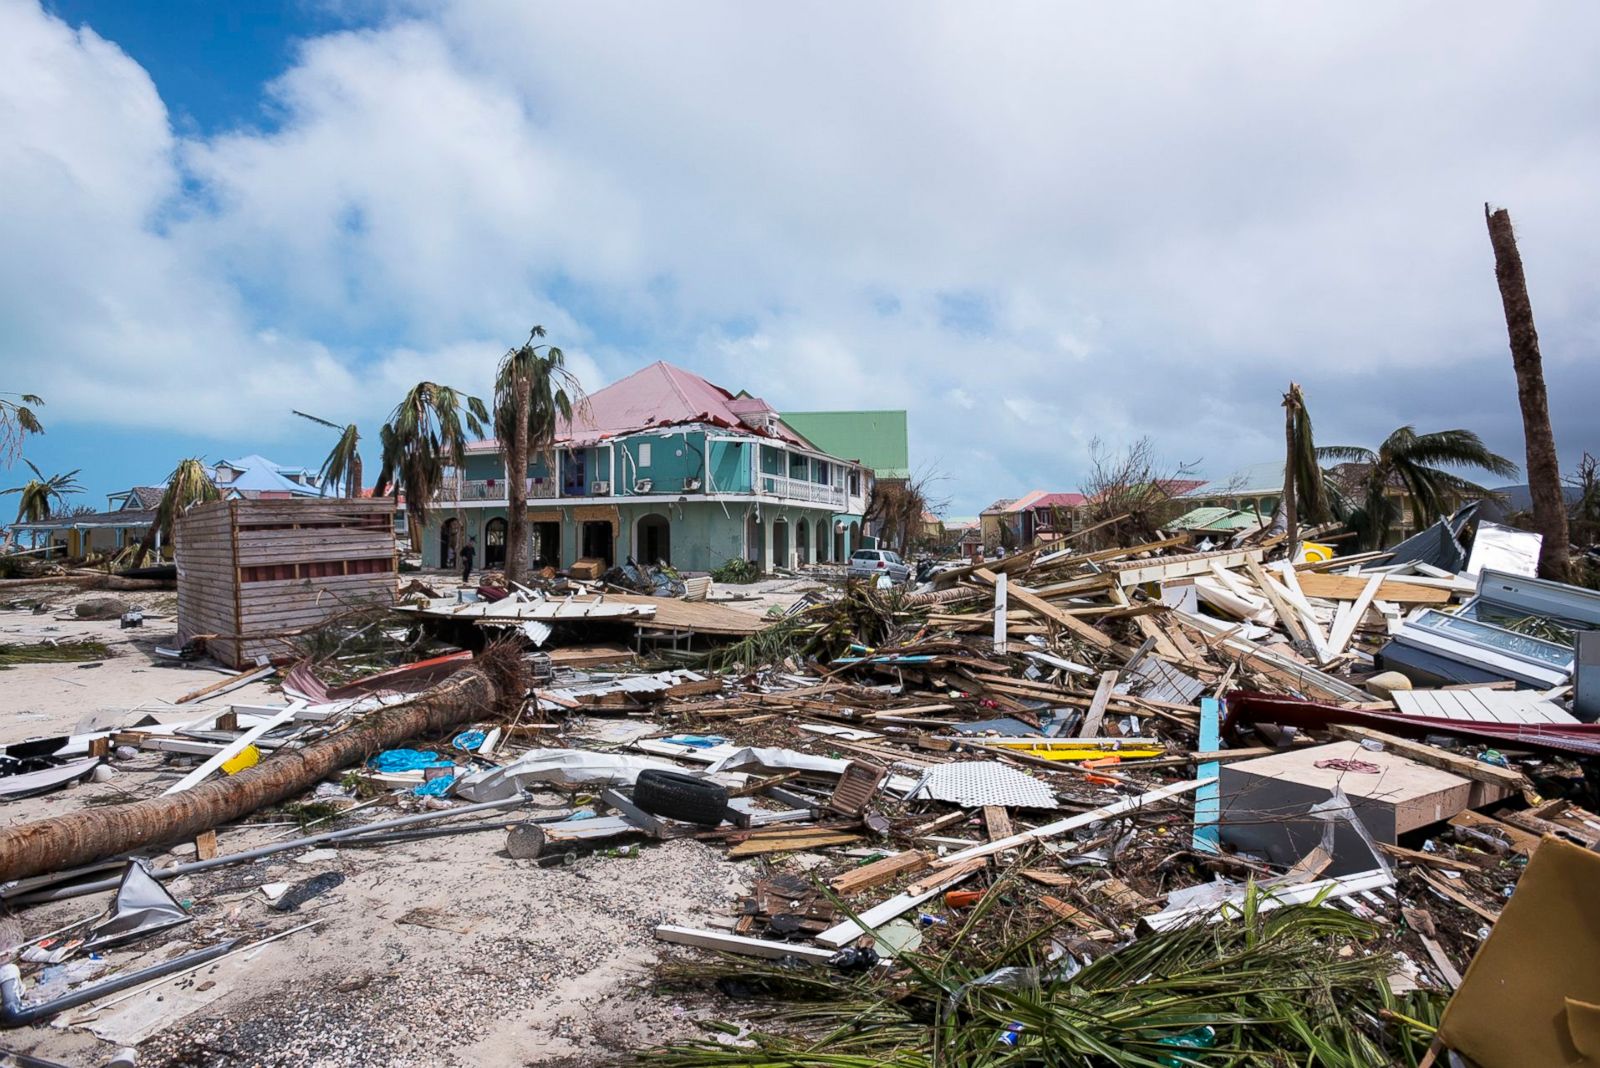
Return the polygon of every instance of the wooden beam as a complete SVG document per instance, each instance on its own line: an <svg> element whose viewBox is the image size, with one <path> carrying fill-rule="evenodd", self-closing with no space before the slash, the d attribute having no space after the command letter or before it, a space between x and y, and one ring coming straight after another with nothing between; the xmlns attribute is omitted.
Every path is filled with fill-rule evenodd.
<svg viewBox="0 0 1600 1068"><path fill-rule="evenodd" d="M834 877L829 885L838 894L851 894L881 885L903 875L914 874L931 866L931 855L924 851L910 850L880 859Z"/></svg>
<svg viewBox="0 0 1600 1068"><path fill-rule="evenodd" d="M670 925L659 925L654 930L655 937L666 942L714 951L732 953L768 959L791 957L825 965L835 954L835 950L825 950L793 943L768 941L714 931L702 930Z"/></svg>
<svg viewBox="0 0 1600 1068"><path fill-rule="evenodd" d="M1499 767L1433 747L1423 743L1354 725L1330 724L1327 729L1333 736L1359 742L1369 740L1380 742L1383 746L1420 763L1454 773L1463 777L1517 791L1527 788L1530 784L1527 778L1519 772Z"/></svg>
<svg viewBox="0 0 1600 1068"><path fill-rule="evenodd" d="M273 729L294 719L303 702L295 701L264 722L259 724L224 746L201 765L163 792L163 797L188 790L203 781L226 762L243 751L261 737Z"/></svg>
<svg viewBox="0 0 1600 1068"><path fill-rule="evenodd" d="M1294 640L1304 642L1308 640L1306 632L1295 610L1282 595L1280 585L1270 577L1256 560L1246 560L1246 568L1249 575L1274 608L1282 625L1286 628Z"/></svg>
<svg viewBox="0 0 1600 1068"><path fill-rule="evenodd" d="M1095 693L1078 734L1079 738L1096 738L1100 736L1105 712L1118 678L1118 672L1113 670L1102 673Z"/></svg>
<svg viewBox="0 0 1600 1068"><path fill-rule="evenodd" d="M1008 599L1013 599L1054 622L1075 635L1102 648L1109 649L1114 648L1116 644L1111 638L1092 627L1063 612L1021 585L1012 586L1008 585ZM997 576L987 568L977 568L974 573L982 582L993 585L997 582Z"/></svg>

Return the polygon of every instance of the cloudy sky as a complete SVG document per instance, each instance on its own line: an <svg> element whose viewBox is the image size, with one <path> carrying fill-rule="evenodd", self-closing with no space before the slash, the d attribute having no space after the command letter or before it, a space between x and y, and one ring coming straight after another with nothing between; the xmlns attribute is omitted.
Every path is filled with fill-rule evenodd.
<svg viewBox="0 0 1600 1068"><path fill-rule="evenodd" d="M77 467L96 494L163 476L180 455L258 453L315 466L333 441L290 408L375 428L405 388L425 377L486 393L497 356L542 322L592 388L662 358L786 408L905 407L915 468L939 474L954 516L1029 488L1076 489L1095 436L1115 446L1148 434L1161 455L1213 476L1282 454L1280 395L1290 378L1303 383L1322 442L1373 444L1395 426L1470 427L1521 463L1520 421L1482 204L1509 206L1518 228L1544 348L1557 441L1566 462L1600 446L1593 412L1600 389L1600 6L1588 4L1091 4L481 2L0 0L0 389L44 394L48 433L27 454L48 471Z"/></svg>

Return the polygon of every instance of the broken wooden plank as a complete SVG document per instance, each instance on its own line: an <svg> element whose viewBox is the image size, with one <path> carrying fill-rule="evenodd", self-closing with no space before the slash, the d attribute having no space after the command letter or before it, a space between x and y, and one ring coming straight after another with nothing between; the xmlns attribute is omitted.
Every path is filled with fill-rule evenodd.
<svg viewBox="0 0 1600 1068"><path fill-rule="evenodd" d="M194 703L209 697L219 696L228 692L264 678L276 671L275 667L269 665L262 667L252 667L184 695L174 702L175 706Z"/></svg>
<svg viewBox="0 0 1600 1068"><path fill-rule="evenodd" d="M1458 813L1449 819L1449 823L1453 826L1494 833L1509 841L1511 848L1523 856L1531 859L1540 842L1540 837L1486 815L1470 810Z"/></svg>
<svg viewBox="0 0 1600 1068"><path fill-rule="evenodd" d="M1278 582L1270 577L1257 561L1252 559L1245 562L1247 572L1258 587L1272 605L1281 624L1287 629L1294 640L1304 642L1308 640L1306 632L1295 609L1287 601Z"/></svg>
<svg viewBox="0 0 1600 1068"><path fill-rule="evenodd" d="M943 872L928 880L915 884L905 892L860 913L857 918L848 919L816 936L816 942L838 949L864 934L870 933L878 927L975 874L980 866L967 866L955 871Z"/></svg>
<svg viewBox="0 0 1600 1068"><path fill-rule="evenodd" d="M727 855L734 858L777 852L804 850L851 843L861 840L861 834L838 831L817 831L812 833L775 836L752 837L731 847Z"/></svg>
<svg viewBox="0 0 1600 1068"><path fill-rule="evenodd" d="M1174 784L1014 835L1009 838L979 846L937 860L937 866L947 867L1062 834L1112 818L1142 809L1195 790L1217 781L1213 776Z"/></svg>
<svg viewBox="0 0 1600 1068"><path fill-rule="evenodd" d="M1021 585L1008 585L1008 599L1013 599L1061 626L1073 634L1102 648L1114 648L1116 644L1110 637L1071 616L1067 615L1055 606ZM976 568L974 575L989 585L997 583L997 576L987 568Z"/></svg>
<svg viewBox="0 0 1600 1068"><path fill-rule="evenodd" d="M203 763L162 793L166 796L185 791L199 784L229 760L238 755L264 735L277 727L293 720L298 709L303 706L303 702L295 701L267 720L257 725L224 746Z"/></svg>
<svg viewBox="0 0 1600 1068"><path fill-rule="evenodd" d="M1375 597L1383 580L1381 575L1375 575L1368 580L1365 587L1352 604L1341 603L1341 615L1330 633L1328 643L1321 656L1321 662L1326 663L1340 655L1352 639L1357 626Z"/></svg>
<svg viewBox="0 0 1600 1068"><path fill-rule="evenodd" d="M829 884L834 891L842 895L855 893L881 885L903 875L916 874L931 865L931 855L923 851L911 850L880 859L834 877Z"/></svg>
<svg viewBox="0 0 1600 1068"><path fill-rule="evenodd" d="M1008 576L1003 572L996 576L994 587L993 648L995 653L1004 655L1007 651L1007 596Z"/></svg>
<svg viewBox="0 0 1600 1068"><path fill-rule="evenodd" d="M1096 738L1100 735L1107 706L1118 679L1119 672L1114 670L1104 672L1100 677L1097 687L1078 734L1079 738Z"/></svg>
<svg viewBox="0 0 1600 1068"><path fill-rule="evenodd" d="M1419 875L1430 886L1446 897L1465 907L1490 923L1497 923L1501 912L1483 906L1449 884L1448 880L1427 871L1419 871Z"/></svg>
<svg viewBox="0 0 1600 1068"><path fill-rule="evenodd" d="M1297 582L1304 596L1334 600L1352 601L1360 599L1370 584L1370 577L1363 575L1351 576L1302 571L1296 573ZM1389 578L1380 574L1375 576L1381 584L1374 595L1385 602L1411 605L1449 603L1451 591Z"/></svg>
<svg viewBox="0 0 1600 1068"><path fill-rule="evenodd" d="M988 836L991 841L998 840L1011 836L1014 832L1008 812L1005 807L997 805L984 805L982 811Z"/></svg>

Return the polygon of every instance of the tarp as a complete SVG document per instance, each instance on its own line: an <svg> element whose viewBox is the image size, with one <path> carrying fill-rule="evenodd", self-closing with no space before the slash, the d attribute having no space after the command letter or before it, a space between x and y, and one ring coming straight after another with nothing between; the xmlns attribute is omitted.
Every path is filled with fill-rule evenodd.
<svg viewBox="0 0 1600 1068"><path fill-rule="evenodd" d="M188 922L192 918L183 908L138 861L130 861L117 892L111 916L91 929L91 938L83 948L92 951L116 945Z"/></svg>

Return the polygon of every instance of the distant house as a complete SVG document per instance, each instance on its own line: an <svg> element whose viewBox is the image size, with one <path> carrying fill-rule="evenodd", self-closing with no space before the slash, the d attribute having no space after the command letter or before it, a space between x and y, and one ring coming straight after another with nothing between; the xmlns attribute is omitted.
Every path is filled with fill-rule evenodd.
<svg viewBox="0 0 1600 1068"><path fill-rule="evenodd" d="M166 486L162 484L135 486L107 495L108 508L103 511L51 517L40 522L12 524L12 529L19 533L28 532L54 546L63 548L68 558L96 554L111 555L140 542L150 530ZM254 453L236 459L217 461L208 470L224 499L260 499L337 496L331 487L325 489L316 483L316 473L308 468L279 465ZM171 557L171 547L163 545L158 531L152 547L161 555Z"/></svg>
<svg viewBox="0 0 1600 1068"><path fill-rule="evenodd" d="M1072 534L1081 524L1087 499L1080 493L1033 490L1020 497L998 500L980 513L979 528L984 549L991 552L1005 545L1020 548L1036 542L1052 542Z"/></svg>
<svg viewBox="0 0 1600 1068"><path fill-rule="evenodd" d="M1281 502L1284 483L1284 466L1282 461L1252 464L1218 479L1200 482L1177 496L1181 504L1188 508L1220 508L1253 513L1258 510L1262 517L1269 521Z"/></svg>
<svg viewBox="0 0 1600 1068"><path fill-rule="evenodd" d="M579 559L665 561L682 570L711 570L732 559L749 559L763 568L843 560L862 542L862 519L873 476L863 463L827 450L793 427L761 398L729 391L677 366L658 361L590 395L585 409L559 428L553 455L532 455L522 476L527 486L529 558L537 566L568 567ZM470 443L464 467L451 472L439 495L421 546L425 566L453 568L466 537L476 538L480 566L501 566L507 554L507 457L499 441Z"/></svg>

